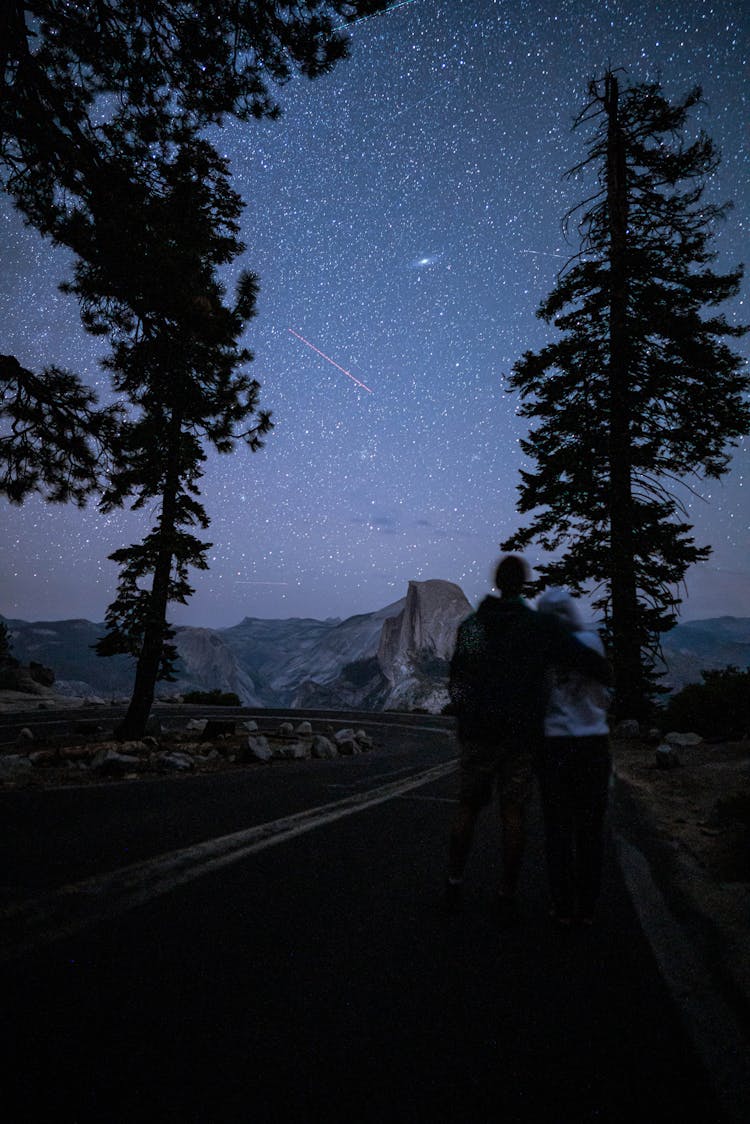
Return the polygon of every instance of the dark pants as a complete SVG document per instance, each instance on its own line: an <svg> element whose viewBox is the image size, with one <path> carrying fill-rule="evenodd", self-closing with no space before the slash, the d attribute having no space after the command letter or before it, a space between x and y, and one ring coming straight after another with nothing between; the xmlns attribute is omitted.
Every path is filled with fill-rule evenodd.
<svg viewBox="0 0 750 1124"><path fill-rule="evenodd" d="M538 770L545 828L545 840L549 882L554 909L560 917L571 917L577 910L584 918L592 915L600 891L604 836L604 825L611 765L609 741L606 735L580 738L557 737L545 739Z"/></svg>

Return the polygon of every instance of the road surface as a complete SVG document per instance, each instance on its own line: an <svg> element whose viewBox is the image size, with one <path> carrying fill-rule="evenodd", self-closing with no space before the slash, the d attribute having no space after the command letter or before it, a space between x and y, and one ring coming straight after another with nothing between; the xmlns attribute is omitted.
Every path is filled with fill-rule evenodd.
<svg viewBox="0 0 750 1124"><path fill-rule="evenodd" d="M692 1049L641 930L610 848L600 922L594 930L560 934L547 923L538 808L533 805L520 926L501 933L494 922L493 893L499 877L495 811L483 817L467 877L465 912L453 918L440 910L447 827L456 791L455 741L434 722L415 719L369 725L378 747L372 754L333 761L286 762L229 773L51 791L24 790L0 792L6 924L2 965L4 1108L10 1122L224 1121L485 1121L624 1122L695 1117L716 1124L723 1119L707 1076Z"/></svg>

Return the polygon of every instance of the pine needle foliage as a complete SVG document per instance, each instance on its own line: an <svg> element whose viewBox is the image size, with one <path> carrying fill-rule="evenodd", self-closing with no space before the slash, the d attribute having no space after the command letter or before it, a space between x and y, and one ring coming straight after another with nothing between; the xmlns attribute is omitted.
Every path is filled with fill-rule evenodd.
<svg viewBox="0 0 750 1124"><path fill-rule="evenodd" d="M85 206L93 191L106 192L104 176L114 172L117 149L142 153L138 174L145 178L155 153L165 159L188 138L233 116L241 121L279 116L277 90L297 74L312 79L328 71L349 52L345 25L387 8L386 0L168 0L10 0L0 6L0 183L30 225L59 245L69 246L70 213ZM116 456L116 412L98 407L96 397L73 372L60 370L51 355L40 374L28 371L13 355L0 358L0 491L15 504L36 491L51 501L84 503L105 476L109 456Z"/></svg>
<svg viewBox="0 0 750 1124"><path fill-rule="evenodd" d="M631 85L620 94L617 76L612 71L589 85L589 100L573 126L592 133L585 158L567 174L595 177L594 193L566 218L576 221L581 246L538 311L539 318L556 328L559 336L537 352L528 351L513 369L507 389L521 396L520 414L534 423L520 447L534 467L522 470L517 511L532 519L502 543L504 550L524 550L534 543L553 556L538 567L538 590L553 584L592 594L594 607L604 618L612 650L616 684L616 710L621 716L644 717L655 692L659 636L676 623L680 584L690 566L709 557L710 546L696 544L680 489L704 478L719 479L728 469L730 449L750 430L749 380L743 359L729 345L748 330L730 323L717 307L740 291L741 266L722 274L713 268L712 235L729 208L706 201L705 186L720 157L704 132L688 143L684 138L691 110L701 102L698 88L673 105L665 99L659 83Z"/></svg>
<svg viewBox="0 0 750 1124"><path fill-rule="evenodd" d="M128 417L121 427L118 458L99 503L106 514L130 501L134 510L158 505L158 519L143 541L118 550L109 557L121 566L117 595L106 614L107 631L97 645L99 655L131 654L137 661L134 695L121 732L128 737L142 735L158 678L172 679L176 652L166 610L171 602L185 604L191 595L190 570L206 570L209 544L197 536L210 522L200 498L200 481L208 447L227 454L240 442L257 451L271 426L270 414L258 408L259 384L244 372L253 355L240 341L248 321L254 315L259 282L251 273L242 273L231 305L217 273L244 252L237 231L242 202L229 184L227 164L207 141L195 136L186 138L169 158L150 161L148 180L126 164L121 146L114 167L104 169L101 185L95 184L83 205L70 214L65 237L78 256L72 281L64 287L79 298L84 323L90 332L109 336L111 351L105 362L116 390L128 404Z"/></svg>

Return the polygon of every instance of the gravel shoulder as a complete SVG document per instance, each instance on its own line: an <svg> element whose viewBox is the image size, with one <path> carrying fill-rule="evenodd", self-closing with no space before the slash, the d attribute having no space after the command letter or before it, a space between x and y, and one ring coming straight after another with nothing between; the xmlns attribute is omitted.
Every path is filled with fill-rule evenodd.
<svg viewBox="0 0 750 1124"><path fill-rule="evenodd" d="M620 827L625 835L632 831L635 843L644 853L675 914L700 945L708 963L723 983L725 992L746 1019L750 1018L750 779L750 740L701 745L679 750L680 765L668 770L656 766L654 747L637 741L614 743L614 757L620 804L626 804Z"/></svg>

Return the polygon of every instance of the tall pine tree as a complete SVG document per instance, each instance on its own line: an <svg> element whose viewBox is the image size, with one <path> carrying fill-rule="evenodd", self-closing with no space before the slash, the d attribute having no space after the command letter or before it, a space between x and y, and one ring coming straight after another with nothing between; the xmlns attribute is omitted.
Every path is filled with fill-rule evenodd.
<svg viewBox="0 0 750 1124"><path fill-rule="evenodd" d="M653 696L660 635L675 624L680 585L690 565L707 558L711 547L696 545L677 487L694 477L720 478L728 469L728 449L750 429L750 409L746 397L750 382L741 357L726 343L748 329L731 325L715 308L738 292L743 269L716 273L710 243L715 225L728 209L705 201L705 181L719 161L713 143L703 132L689 144L683 140L690 110L701 101L699 88L674 105L666 100L658 83L629 86L621 94L616 73L590 83L589 100L573 128L594 128L586 156L569 174L596 173L594 195L577 209L581 250L537 312L561 334L539 352L527 352L513 369L508 388L521 394L520 414L535 421L521 448L535 467L521 472L519 513L533 513L531 521L501 544L505 550L522 550L535 542L554 556L539 567L538 589L557 583L594 595L594 608L604 615L611 643L616 685L616 714L643 718Z"/></svg>
<svg viewBox="0 0 750 1124"><path fill-rule="evenodd" d="M234 261L244 248L237 236L241 201L229 184L226 164L207 141L186 136L175 153L150 163L148 184L138 179L119 152L117 161L102 170L101 181L68 220L65 238L80 256L69 288L81 301L84 323L92 333L109 335L113 348L105 364L111 371L115 389L129 404L129 416L121 431L119 456L101 503L106 512L132 499L135 510L156 503L159 512L155 526L142 541L110 555L121 566L117 596L106 613L107 632L98 645L99 655L130 653L137 661L133 695L119 734L125 738L143 735L158 677L170 678L175 654L167 613L169 602L185 603L190 595L189 568L206 569L207 544L193 533L209 525L198 488L207 445L224 454L242 440L254 451L271 425L269 414L258 409L259 384L240 371L253 357L239 340L256 307L257 280L251 273L241 275L234 304L228 305L216 271Z"/></svg>

